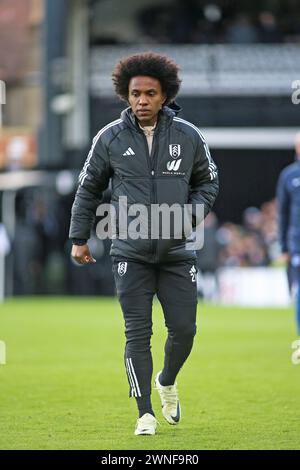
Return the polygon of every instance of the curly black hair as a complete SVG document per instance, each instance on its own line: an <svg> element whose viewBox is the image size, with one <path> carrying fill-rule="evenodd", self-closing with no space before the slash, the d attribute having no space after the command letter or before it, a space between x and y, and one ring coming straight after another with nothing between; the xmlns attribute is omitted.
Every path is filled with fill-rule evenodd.
<svg viewBox="0 0 300 470"><path fill-rule="evenodd" d="M160 81L162 91L166 96L165 104L168 104L173 101L178 93L180 87L181 81L178 76L179 66L169 58L166 56L151 52L144 52L146 53L136 54L121 59L114 69L112 74L112 78L116 93L123 101L128 101L128 97L129 83L132 78L138 76L149 76Z"/></svg>

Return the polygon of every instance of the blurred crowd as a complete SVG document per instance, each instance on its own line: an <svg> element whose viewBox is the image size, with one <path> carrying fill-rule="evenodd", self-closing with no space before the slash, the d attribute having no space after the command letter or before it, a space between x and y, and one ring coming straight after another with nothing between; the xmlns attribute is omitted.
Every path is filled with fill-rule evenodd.
<svg viewBox="0 0 300 470"><path fill-rule="evenodd" d="M272 11L267 10L250 13L244 12L239 8L238 14L229 4L222 8L218 5L211 3L204 6L195 0L187 0L183 2L179 0L170 5L153 5L142 10L137 17L137 22L143 36L143 41L149 41L159 43L182 43L186 44L217 43L242 44L261 43L275 43L300 41L300 24L294 16L290 14L277 15Z"/></svg>
<svg viewBox="0 0 300 470"><path fill-rule="evenodd" d="M245 210L243 214L243 221L241 225L228 222L219 225L215 213L209 214L205 222L205 247L199 252L198 259L200 269L204 272L213 272L219 267L248 267L269 266L278 258L280 251L277 234L277 212L275 199L264 203L260 208L250 207Z"/></svg>

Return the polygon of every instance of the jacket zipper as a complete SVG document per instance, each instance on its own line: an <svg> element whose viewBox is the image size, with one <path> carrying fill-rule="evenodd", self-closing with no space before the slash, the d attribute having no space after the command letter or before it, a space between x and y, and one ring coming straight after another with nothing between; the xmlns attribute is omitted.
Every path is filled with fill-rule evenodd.
<svg viewBox="0 0 300 470"><path fill-rule="evenodd" d="M157 143L157 139L154 132L152 145L152 149L150 159L152 164L151 168L152 184L153 194L154 204L157 204L156 180L156 174L155 176L157 154L156 149ZM156 261L157 255L157 247L158 241L159 240L156 239L152 240L153 244L153 251L154 261Z"/></svg>
<svg viewBox="0 0 300 470"><path fill-rule="evenodd" d="M147 157L148 165L150 171L152 183L152 190L151 205L156 203L157 197L156 193L155 172L155 163L156 165L155 153L156 139L155 132L153 137L151 154L149 153L149 149L147 140L145 135L143 131L141 131L144 141L146 149L146 153ZM151 251L155 260L156 259L157 251L157 240L153 240L150 237L150 241ZM151 230L150 233L151 235Z"/></svg>

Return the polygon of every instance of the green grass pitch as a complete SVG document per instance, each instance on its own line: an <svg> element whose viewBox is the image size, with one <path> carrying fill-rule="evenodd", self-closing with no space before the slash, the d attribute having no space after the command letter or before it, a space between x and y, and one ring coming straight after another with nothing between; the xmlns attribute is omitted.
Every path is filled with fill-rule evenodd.
<svg viewBox="0 0 300 470"><path fill-rule="evenodd" d="M156 436L133 436L136 417L135 399L128 399L128 388L123 361L124 338L122 313L116 299L90 298L36 298L9 300L0 307L0 339L7 343L7 364L0 367L0 449L144 449L168 449L173 450L198 449L300 449L299 427L300 409L300 368L291 364L291 342L295 339L292 309L244 309L198 304L198 330L192 353L178 377L178 383L182 407L182 420L179 426L169 426L161 416L158 395L153 390L153 405L160 423ZM154 333L152 344L155 372L162 367L165 331L160 304L154 303Z"/></svg>

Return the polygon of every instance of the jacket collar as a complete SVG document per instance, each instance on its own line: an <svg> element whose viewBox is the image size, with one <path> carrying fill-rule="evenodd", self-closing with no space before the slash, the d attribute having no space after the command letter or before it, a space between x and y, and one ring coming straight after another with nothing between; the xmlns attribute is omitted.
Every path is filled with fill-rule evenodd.
<svg viewBox="0 0 300 470"><path fill-rule="evenodd" d="M158 119L156 129L159 132L163 132L172 124L173 118L176 114L177 110L176 111L167 106L164 106L158 115ZM132 111L132 107L128 107L122 111L121 115L121 119L125 122L127 126L133 129L138 132L141 132L140 126L139 126L136 118Z"/></svg>

